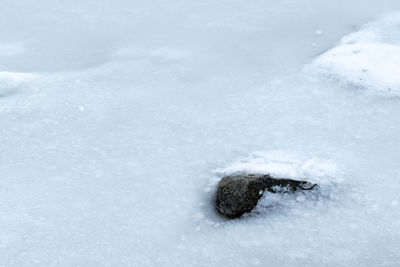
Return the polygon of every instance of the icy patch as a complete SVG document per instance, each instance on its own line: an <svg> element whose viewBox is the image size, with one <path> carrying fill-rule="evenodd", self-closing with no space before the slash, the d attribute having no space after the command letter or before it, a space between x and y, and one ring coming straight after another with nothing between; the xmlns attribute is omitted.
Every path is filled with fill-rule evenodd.
<svg viewBox="0 0 400 267"><path fill-rule="evenodd" d="M350 86L363 89L369 94L388 96L400 96L400 13L395 13L380 20L366 25L359 31L348 35L344 37L338 46L328 51L317 58L311 65L306 67L306 70L341 82L346 86Z"/></svg>
<svg viewBox="0 0 400 267"><path fill-rule="evenodd" d="M24 49L22 45L18 43L0 43L0 56L3 57L3 56L6 57L13 56L21 54L24 50Z"/></svg>
<svg viewBox="0 0 400 267"><path fill-rule="evenodd" d="M313 183L317 183L321 185L325 184L325 185L342 182L341 176L335 163L329 160L320 159L315 157L308 157L285 151L277 150L264 152L255 152L248 157L237 161L226 167L215 170L215 172L221 175L228 175L236 173L262 173L269 174L275 177L296 179L299 180L303 179Z"/></svg>
<svg viewBox="0 0 400 267"><path fill-rule="evenodd" d="M147 60L152 62L161 63L173 63L181 61L186 57L185 53L183 51L174 49L147 49L131 47L123 47L125 48L120 48L115 51L111 54L111 58L115 60L136 60L134 61L143 60Z"/></svg>
<svg viewBox="0 0 400 267"><path fill-rule="evenodd" d="M15 92L27 84L33 79L37 76L33 74L24 73L10 72L0 72L0 97L3 96L9 95Z"/></svg>

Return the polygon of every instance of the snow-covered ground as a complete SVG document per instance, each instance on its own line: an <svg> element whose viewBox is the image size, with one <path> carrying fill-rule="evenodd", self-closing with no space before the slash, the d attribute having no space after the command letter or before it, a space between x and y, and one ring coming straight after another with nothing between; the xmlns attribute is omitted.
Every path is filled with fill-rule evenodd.
<svg viewBox="0 0 400 267"><path fill-rule="evenodd" d="M398 97L400 96L400 12L388 15L373 23L368 24L359 31L348 35L344 37L340 45L330 50L316 59L309 69L315 72L323 74L340 82L344 85L354 88L358 88L370 94L375 95Z"/></svg>
<svg viewBox="0 0 400 267"><path fill-rule="evenodd" d="M0 8L0 266L345 266L400 266L400 73L400 16L399 0L366 1L356 0L236 0L206 1L116 0L59 1L1 0ZM265 195L254 213L237 220L228 221L215 214L212 201L216 183L223 174L246 172L270 172L275 175L308 179L321 184L321 195L316 198L300 194L290 197ZM279 204L278 208L269 208L270 203Z"/></svg>

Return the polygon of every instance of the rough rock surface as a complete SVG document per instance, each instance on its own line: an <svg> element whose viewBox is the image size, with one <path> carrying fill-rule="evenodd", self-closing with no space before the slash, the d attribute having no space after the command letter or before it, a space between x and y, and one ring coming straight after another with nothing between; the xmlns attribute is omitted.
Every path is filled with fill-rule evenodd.
<svg viewBox="0 0 400 267"><path fill-rule="evenodd" d="M269 175L253 174L246 174L244 175L224 176L219 183L216 198L216 208L219 213L230 218L235 218L239 217L245 213L250 211L257 205L258 201L262 196L265 190L273 193L286 192L291 192L299 190L310 190L317 186L316 184L312 184L306 181L299 181L288 179L273 178Z"/></svg>

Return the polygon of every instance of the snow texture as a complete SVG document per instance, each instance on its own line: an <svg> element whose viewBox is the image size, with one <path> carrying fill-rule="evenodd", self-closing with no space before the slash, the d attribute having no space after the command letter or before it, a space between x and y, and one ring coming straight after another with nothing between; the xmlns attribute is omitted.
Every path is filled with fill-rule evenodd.
<svg viewBox="0 0 400 267"><path fill-rule="evenodd" d="M335 163L328 160L323 160L316 158L307 158L294 154L289 151L270 151L268 152L256 152L249 156L248 158L239 160L227 167L217 169L216 173L220 175L230 175L241 172L259 174L267 173L275 177L297 179L303 179L313 183L324 185L340 182L344 178L341 178L339 172Z"/></svg>
<svg viewBox="0 0 400 267"><path fill-rule="evenodd" d="M328 51L316 59L313 63L313 70L321 73L330 78L335 79L348 86L362 89L369 94L373 94L390 97L394 96L400 97L400 13L394 13L383 18L373 23L369 23L360 30L344 37L338 46Z"/></svg>
<svg viewBox="0 0 400 267"><path fill-rule="evenodd" d="M220 0L188 1L136 0L76 0L64 1L2 0L0 7L0 244L0 266L86 266L383 266L398 267L400 260L400 166L400 105L398 97L398 13L379 20L385 13L400 9L399 0L366 1L362 0ZM321 183L320 194L264 195L255 211L238 220L227 220L217 215L213 205L215 185L226 172L265 172L281 176L306 178ZM304 65L314 61L326 75L347 84L346 89L339 83L321 77L319 72L303 72ZM335 60L330 52L318 57L330 49L339 51ZM348 39L337 47L337 41L352 32ZM360 53L349 52L356 46ZM355 86L363 90L346 90Z"/></svg>
<svg viewBox="0 0 400 267"><path fill-rule="evenodd" d="M35 78L35 75L31 74L24 73L6 72L0 72L0 97L3 96L9 95L15 92L21 88L25 86L34 78Z"/></svg>

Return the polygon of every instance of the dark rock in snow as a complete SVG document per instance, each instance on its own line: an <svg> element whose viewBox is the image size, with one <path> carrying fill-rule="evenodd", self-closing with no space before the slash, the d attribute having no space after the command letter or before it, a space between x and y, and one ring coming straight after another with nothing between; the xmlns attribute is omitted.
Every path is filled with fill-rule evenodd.
<svg viewBox="0 0 400 267"><path fill-rule="evenodd" d="M312 184L306 181L300 181L288 179L273 178L269 175L251 174L246 174L244 175L224 176L219 183L216 198L216 208L220 214L230 218L235 218L239 217L245 213L250 211L257 205L258 201L262 196L265 190L274 193L280 193L293 192L299 190L310 190L316 187L316 184Z"/></svg>

